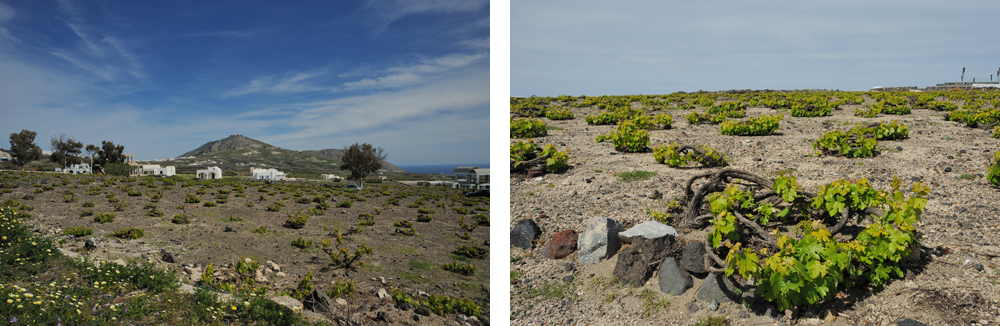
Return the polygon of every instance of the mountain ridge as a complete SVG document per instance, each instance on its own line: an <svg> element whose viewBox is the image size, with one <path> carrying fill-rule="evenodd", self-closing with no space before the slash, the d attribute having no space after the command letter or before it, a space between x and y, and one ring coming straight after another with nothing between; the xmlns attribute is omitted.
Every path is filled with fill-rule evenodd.
<svg viewBox="0 0 1000 326"><path fill-rule="evenodd" d="M209 142L177 157L177 158L190 157L200 158L206 156L216 154L238 155L248 159L255 157L264 160L280 153L285 158L278 162L271 163L277 167L284 165L291 165L291 161L299 160L320 161L325 161L338 166L343 163L341 159L345 149L301 150L295 150L285 149L237 134L218 140ZM383 169L390 172L407 172L397 166L383 160Z"/></svg>

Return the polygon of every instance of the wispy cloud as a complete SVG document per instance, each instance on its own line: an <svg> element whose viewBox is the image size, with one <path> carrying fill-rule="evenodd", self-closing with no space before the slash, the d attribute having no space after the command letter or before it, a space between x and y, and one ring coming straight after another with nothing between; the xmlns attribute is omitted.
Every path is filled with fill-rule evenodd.
<svg viewBox="0 0 1000 326"><path fill-rule="evenodd" d="M52 55L66 61L107 81L116 82L129 76L136 80L144 80L147 76L139 56L132 51L128 42L106 32L101 26L89 24L84 18L80 8L75 2L68 0L59 1L61 11L66 17L66 25L79 40L75 47L50 47L47 51Z"/></svg>
<svg viewBox="0 0 1000 326"><path fill-rule="evenodd" d="M251 30L232 30L210 31L198 32L180 35L184 37L214 37L237 38L249 39L259 35L273 31L270 29L253 29Z"/></svg>
<svg viewBox="0 0 1000 326"><path fill-rule="evenodd" d="M15 17L15 12L13 8L3 2L0 2L0 23L5 23L11 20Z"/></svg>
<svg viewBox="0 0 1000 326"><path fill-rule="evenodd" d="M257 93L274 94L282 94L312 92L329 89L311 84L310 80L327 75L326 69L321 69L316 71L293 73L287 73L282 77L268 76L260 77L250 81L248 85L224 93L221 98L225 98Z"/></svg>
<svg viewBox="0 0 1000 326"><path fill-rule="evenodd" d="M479 53L477 54L452 54L435 58L421 60L415 64L393 67L376 72L374 74L383 76L362 79L357 81L344 83L343 87L336 89L341 91L348 90L372 88L372 89L400 87L412 85L426 81L426 76L469 65L481 59L488 57L488 53Z"/></svg>
<svg viewBox="0 0 1000 326"><path fill-rule="evenodd" d="M376 33L384 31L387 25L396 20L407 15L432 12L449 13L456 13L476 11L485 6L489 5L489 0L435 0L419 1L397 0L368 0L363 7L366 10L375 11L382 24L376 29Z"/></svg>

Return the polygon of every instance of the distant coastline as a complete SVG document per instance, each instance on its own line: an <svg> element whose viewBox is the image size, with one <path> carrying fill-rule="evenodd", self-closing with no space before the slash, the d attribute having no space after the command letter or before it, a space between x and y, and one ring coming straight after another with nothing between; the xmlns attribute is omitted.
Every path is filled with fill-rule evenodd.
<svg viewBox="0 0 1000 326"><path fill-rule="evenodd" d="M413 173L440 173L448 175L451 175L456 167L461 166L475 166L481 168L490 168L489 163L482 163L478 164L452 164L430 165L409 165L405 166L401 165L398 167L408 172Z"/></svg>

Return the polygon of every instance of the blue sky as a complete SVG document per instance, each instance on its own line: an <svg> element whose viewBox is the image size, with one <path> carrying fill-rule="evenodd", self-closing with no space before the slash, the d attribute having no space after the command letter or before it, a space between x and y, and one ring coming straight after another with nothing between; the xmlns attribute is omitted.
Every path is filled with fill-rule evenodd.
<svg viewBox="0 0 1000 326"><path fill-rule="evenodd" d="M744 89L833 89L866 91L875 86L931 86L942 82L960 81L962 68L966 66L965 81L988 81L1000 68L1000 49L996 29L1000 1L716 1L629 1L563 0L541 1L514 0L511 4L511 95L516 96L663 94L681 91Z"/></svg>
<svg viewBox="0 0 1000 326"><path fill-rule="evenodd" d="M109 140L122 145L139 160L173 157L211 141L239 134L290 149L306 150L344 147L359 142L385 147L389 162L398 165L473 163L489 162L490 9L487 1L472 0L400 1L320 1L298 2L250 1L100 1L0 0L0 134L4 135L0 147L7 148L6 135L25 129L39 132L35 142L48 151L50 137L63 132L87 144Z"/></svg>

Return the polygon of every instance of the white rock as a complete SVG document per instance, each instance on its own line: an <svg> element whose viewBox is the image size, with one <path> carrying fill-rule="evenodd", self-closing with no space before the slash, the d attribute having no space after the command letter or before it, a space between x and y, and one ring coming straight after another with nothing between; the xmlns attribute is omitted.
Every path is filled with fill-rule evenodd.
<svg viewBox="0 0 1000 326"><path fill-rule="evenodd" d="M377 296L381 299L383 299L388 296L388 295L385 289L383 288L379 288L377 292Z"/></svg>
<svg viewBox="0 0 1000 326"><path fill-rule="evenodd" d="M387 283L384 277L379 277L379 279L381 283L381 284L385 285Z"/></svg>
<svg viewBox="0 0 1000 326"><path fill-rule="evenodd" d="M595 217L588 218L587 225L587 230L580 234L578 242L579 261L583 262L592 263L597 263L614 255L620 249L622 244L620 237L616 235L623 230L621 223L616 220L603 217Z"/></svg>
<svg viewBox="0 0 1000 326"><path fill-rule="evenodd" d="M338 305L345 306L348 304L346 300L342 298L336 298L335 301Z"/></svg>
<svg viewBox="0 0 1000 326"><path fill-rule="evenodd" d="M418 291L418 296L429 297L428 293L427 293L423 291Z"/></svg>
<svg viewBox="0 0 1000 326"><path fill-rule="evenodd" d="M274 276L279 277L284 277L287 275L283 272L278 272L274 274L276 275Z"/></svg>
<svg viewBox="0 0 1000 326"><path fill-rule="evenodd" d="M634 238L641 236L648 239L654 239L669 235L676 237L679 235L673 227L668 226L656 221L647 221L633 227L628 230L618 233L623 242L627 243L631 243Z"/></svg>
<svg viewBox="0 0 1000 326"><path fill-rule="evenodd" d="M280 271L280 266L275 263L271 261L267 261L265 264L269 267L274 271Z"/></svg>

